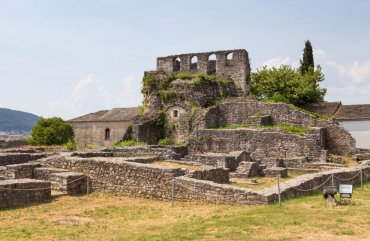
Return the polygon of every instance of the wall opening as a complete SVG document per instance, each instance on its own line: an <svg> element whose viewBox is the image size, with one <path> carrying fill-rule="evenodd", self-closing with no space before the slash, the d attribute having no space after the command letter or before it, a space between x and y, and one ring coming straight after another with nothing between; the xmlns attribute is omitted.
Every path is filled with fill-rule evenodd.
<svg viewBox="0 0 370 241"><path fill-rule="evenodd" d="M210 54L212 55L209 55L208 59L207 74L215 74L216 72L216 55L214 54Z"/></svg>
<svg viewBox="0 0 370 241"><path fill-rule="evenodd" d="M107 128L105 130L105 139L108 140L110 139L110 130L111 129Z"/></svg>
<svg viewBox="0 0 370 241"><path fill-rule="evenodd" d="M173 117L176 117L174 118L178 117L178 110L173 110Z"/></svg>
<svg viewBox="0 0 370 241"><path fill-rule="evenodd" d="M198 66L198 60L197 56L193 56L192 58L191 56L190 69L191 70L197 70Z"/></svg>
<svg viewBox="0 0 370 241"><path fill-rule="evenodd" d="M179 72L180 70L181 63L181 59L178 57L176 58L175 58L173 66L173 71L175 72Z"/></svg>
<svg viewBox="0 0 370 241"><path fill-rule="evenodd" d="M226 57L227 60L233 60L234 58L234 56L232 52L230 53L228 53Z"/></svg>

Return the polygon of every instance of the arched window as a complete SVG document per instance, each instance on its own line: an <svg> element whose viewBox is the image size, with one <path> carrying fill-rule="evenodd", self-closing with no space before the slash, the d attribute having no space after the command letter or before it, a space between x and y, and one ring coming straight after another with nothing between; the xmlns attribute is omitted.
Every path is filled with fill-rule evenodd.
<svg viewBox="0 0 370 241"><path fill-rule="evenodd" d="M175 58L173 67L173 71L175 72L179 72L180 70L181 63L181 59L178 57L176 58Z"/></svg>
<svg viewBox="0 0 370 241"><path fill-rule="evenodd" d="M105 139L108 140L110 139L110 130L111 129L107 128L105 130Z"/></svg>
<svg viewBox="0 0 370 241"><path fill-rule="evenodd" d="M232 52L230 53L228 53L226 57L227 60L232 60L234 57Z"/></svg>
<svg viewBox="0 0 370 241"><path fill-rule="evenodd" d="M194 57L191 57L190 69L193 70L197 70L198 67L197 64L198 59L197 56L192 56Z"/></svg>
<svg viewBox="0 0 370 241"><path fill-rule="evenodd" d="M211 54L208 58L208 62L207 71L208 74L215 74L216 72L216 56L215 54Z"/></svg>
<svg viewBox="0 0 370 241"><path fill-rule="evenodd" d="M176 117L174 118L178 117L178 110L173 110L173 117Z"/></svg>

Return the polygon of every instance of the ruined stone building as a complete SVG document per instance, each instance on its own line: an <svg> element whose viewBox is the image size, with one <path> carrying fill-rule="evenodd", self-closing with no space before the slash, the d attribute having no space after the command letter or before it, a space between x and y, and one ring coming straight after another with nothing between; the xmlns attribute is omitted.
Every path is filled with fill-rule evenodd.
<svg viewBox="0 0 370 241"><path fill-rule="evenodd" d="M265 165L272 165L277 158L294 159L305 159L313 161L324 161L328 153L332 153L344 155L353 153L355 149L355 141L350 134L333 119L321 118L305 112L283 103L267 103L259 101L250 95L250 64L247 50L228 50L214 52L183 54L157 58L157 69L153 71L146 71L144 75L142 92L144 96L143 106L144 112L139 114L136 108L116 109L94 113L74 119L70 121L75 129L76 141L78 145L83 146L90 144L109 146L114 142L122 139L128 130L132 131L131 137L136 141L151 144L157 144L160 139L170 138L175 144L188 146L189 158L195 160L202 154L229 153L235 151L246 151L251 153L251 158ZM333 116L340 107L340 103L326 103L312 110ZM291 126L299 128L306 128L304 133L298 134L282 130L279 126Z"/></svg>

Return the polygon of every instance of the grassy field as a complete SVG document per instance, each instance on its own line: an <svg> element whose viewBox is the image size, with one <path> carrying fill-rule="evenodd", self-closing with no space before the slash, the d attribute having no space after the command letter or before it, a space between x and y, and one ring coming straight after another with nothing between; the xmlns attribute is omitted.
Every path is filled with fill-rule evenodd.
<svg viewBox="0 0 370 241"><path fill-rule="evenodd" d="M282 207L276 205L260 206L241 206L215 205L200 203L184 203L176 202L172 209L170 202L165 202L142 199L138 199L95 193L88 196L73 197L67 196L60 197L49 203L31 206L25 208L5 210L0 211L0 240L146 240L150 241L157 240L370 240L370 183L362 189L355 189L352 204L345 206L330 207L323 198L319 195L284 201Z"/></svg>

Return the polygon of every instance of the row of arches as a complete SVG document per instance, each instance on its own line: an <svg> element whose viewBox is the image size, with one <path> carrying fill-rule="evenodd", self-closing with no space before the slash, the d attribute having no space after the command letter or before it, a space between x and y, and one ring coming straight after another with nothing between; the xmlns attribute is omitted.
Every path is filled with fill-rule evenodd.
<svg viewBox="0 0 370 241"><path fill-rule="evenodd" d="M210 69L212 70L208 72L215 72L216 64L217 59L216 54L212 54L208 56L208 69ZM195 55L190 58L190 70L197 70L198 68L198 57ZM180 70L181 62L181 58L179 57L178 57L174 59L173 70L175 72L181 71ZM234 57L233 53L231 52L226 55L226 60L232 60Z"/></svg>

